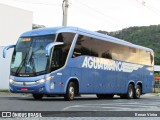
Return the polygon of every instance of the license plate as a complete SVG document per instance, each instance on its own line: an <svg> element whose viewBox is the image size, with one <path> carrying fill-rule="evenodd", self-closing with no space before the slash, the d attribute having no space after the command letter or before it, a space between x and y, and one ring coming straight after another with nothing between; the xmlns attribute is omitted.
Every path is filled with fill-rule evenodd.
<svg viewBox="0 0 160 120"><path fill-rule="evenodd" d="M21 88L21 91L27 91L29 89L25 88Z"/></svg>

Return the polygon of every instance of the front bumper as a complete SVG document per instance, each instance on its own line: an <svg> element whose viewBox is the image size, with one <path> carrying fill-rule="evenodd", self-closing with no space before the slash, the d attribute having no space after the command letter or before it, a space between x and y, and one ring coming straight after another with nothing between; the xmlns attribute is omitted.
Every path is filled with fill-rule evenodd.
<svg viewBox="0 0 160 120"><path fill-rule="evenodd" d="M49 93L49 89L46 89L50 87L47 87L47 80L46 82L38 84L31 83L27 82L17 82L16 84L12 84L8 85L10 86L10 91L14 93L41 93L45 94Z"/></svg>

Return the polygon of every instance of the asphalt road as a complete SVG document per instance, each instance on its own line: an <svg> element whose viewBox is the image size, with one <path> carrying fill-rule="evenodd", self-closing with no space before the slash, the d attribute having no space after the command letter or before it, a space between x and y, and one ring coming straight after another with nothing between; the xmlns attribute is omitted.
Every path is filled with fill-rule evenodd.
<svg viewBox="0 0 160 120"><path fill-rule="evenodd" d="M160 95L150 94L143 95L140 99L135 99L129 100L125 99L121 99L117 96L116 96L112 99L108 99L102 100L98 99L95 95L83 95L80 97L75 98L75 100L73 101L64 101L63 97L51 97L49 98L45 97L41 100L38 101L33 99L31 95L27 94L20 94L4 93L0 93L0 111L66 111L64 112L73 111L81 111L81 115L83 116L83 111L101 111L101 114L103 114L102 110L103 111L113 111L139 111L160 111Z"/></svg>
<svg viewBox="0 0 160 120"><path fill-rule="evenodd" d="M41 100L38 101L33 99L31 95L25 94L20 94L4 93L0 93L0 111L138 111L136 110L141 111L145 110L150 111L159 111L160 109L160 97L159 95L149 94L144 95L139 99L135 99L129 100L125 99L121 99L117 96L113 96L115 97L112 99L107 99L103 100L97 99L98 98L94 95L83 95L80 97L75 98L75 100L73 101L64 101L63 97L48 97L50 98L45 97Z"/></svg>

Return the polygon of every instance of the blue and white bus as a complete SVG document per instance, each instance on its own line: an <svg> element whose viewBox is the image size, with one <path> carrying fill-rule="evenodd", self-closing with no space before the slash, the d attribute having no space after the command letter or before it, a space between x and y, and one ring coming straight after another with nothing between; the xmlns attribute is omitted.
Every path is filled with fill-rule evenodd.
<svg viewBox="0 0 160 120"><path fill-rule="evenodd" d="M65 100L73 100L76 95L81 94L96 94L99 99L109 98L113 98L114 95L118 95L122 98L132 99L133 98L139 98L143 94L152 92L154 77L153 79L154 71L153 67L154 63L154 54L152 49L147 48L140 46L106 35L99 33L86 30L75 27L55 27L53 28L47 28L34 30L23 33L20 37L16 45L12 45L5 47L3 52L4 58L6 55L6 51L10 48L14 48L14 50L11 62L11 68L9 80L10 91L14 93L29 93L33 94L34 99L42 99L43 96L50 96L57 95L64 96Z"/></svg>

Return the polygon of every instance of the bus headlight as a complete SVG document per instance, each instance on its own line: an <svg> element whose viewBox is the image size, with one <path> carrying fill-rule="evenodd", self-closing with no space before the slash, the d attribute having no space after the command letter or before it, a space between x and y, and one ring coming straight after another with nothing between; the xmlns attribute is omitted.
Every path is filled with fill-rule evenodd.
<svg viewBox="0 0 160 120"><path fill-rule="evenodd" d="M38 83L44 83L45 81L45 79L41 79L36 82Z"/></svg>
<svg viewBox="0 0 160 120"><path fill-rule="evenodd" d="M54 79L54 76L50 76L44 79L41 79L35 82L40 83L44 83L44 82L52 79L53 77Z"/></svg>
<svg viewBox="0 0 160 120"><path fill-rule="evenodd" d="M13 84L15 81L14 80L10 78L9 81L10 84Z"/></svg>
<svg viewBox="0 0 160 120"><path fill-rule="evenodd" d="M50 80L54 78L54 76L50 76L46 78L46 80Z"/></svg>

